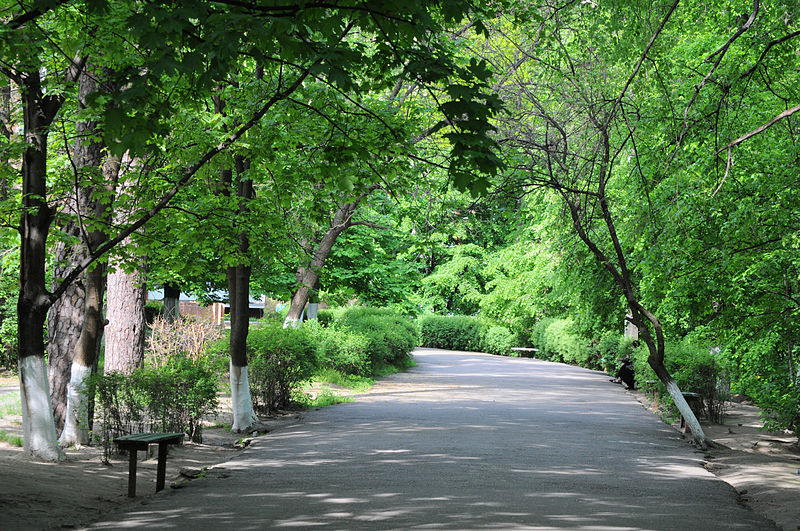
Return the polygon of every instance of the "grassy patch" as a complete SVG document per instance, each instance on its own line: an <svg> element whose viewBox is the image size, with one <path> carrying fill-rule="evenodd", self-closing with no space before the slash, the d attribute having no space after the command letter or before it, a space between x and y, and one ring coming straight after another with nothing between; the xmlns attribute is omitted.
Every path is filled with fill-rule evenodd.
<svg viewBox="0 0 800 531"><path fill-rule="evenodd" d="M329 368L324 368L317 371L311 381L320 383L334 385L344 387L358 391L366 391L374 384L374 380L371 378L343 373L335 369Z"/></svg>
<svg viewBox="0 0 800 531"><path fill-rule="evenodd" d="M304 407L325 407L341 403L346 403L355 402L355 399L349 396L345 396L339 395L327 387L323 387L313 400L307 393L300 392L296 393L293 401L297 404Z"/></svg>
<svg viewBox="0 0 800 531"><path fill-rule="evenodd" d="M414 359L409 356L393 365L384 364L374 367L373 371L376 378L382 378L396 373L403 372L417 365Z"/></svg>
<svg viewBox="0 0 800 531"><path fill-rule="evenodd" d="M0 418L3 418L7 416L14 415L21 416L22 414L21 398L19 392L13 392L11 393L5 393L0 396Z"/></svg>
<svg viewBox="0 0 800 531"><path fill-rule="evenodd" d="M23 438L15 435L9 434L4 430L0 430L0 440L8 443L14 446L21 447L24 445Z"/></svg>

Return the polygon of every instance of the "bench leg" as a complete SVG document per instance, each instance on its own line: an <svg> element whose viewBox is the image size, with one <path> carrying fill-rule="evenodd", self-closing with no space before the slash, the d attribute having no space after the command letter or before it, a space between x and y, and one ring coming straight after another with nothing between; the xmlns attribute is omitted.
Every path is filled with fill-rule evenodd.
<svg viewBox="0 0 800 531"><path fill-rule="evenodd" d="M157 469L156 492L164 489L165 483L166 458L167 456L167 443L162 442L159 443L158 456Z"/></svg>
<svg viewBox="0 0 800 531"><path fill-rule="evenodd" d="M129 449L129 468L128 491L128 497L135 497L136 487L137 458L137 450L133 449Z"/></svg>

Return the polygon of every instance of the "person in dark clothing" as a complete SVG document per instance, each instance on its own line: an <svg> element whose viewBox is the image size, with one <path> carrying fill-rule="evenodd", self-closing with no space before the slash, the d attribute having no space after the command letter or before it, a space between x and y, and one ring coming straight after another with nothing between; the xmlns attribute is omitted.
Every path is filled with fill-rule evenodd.
<svg viewBox="0 0 800 531"><path fill-rule="evenodd" d="M633 364L629 358L626 357L621 360L621 366L617 372L615 381L617 383L624 383L627 389L635 390L635 376Z"/></svg>

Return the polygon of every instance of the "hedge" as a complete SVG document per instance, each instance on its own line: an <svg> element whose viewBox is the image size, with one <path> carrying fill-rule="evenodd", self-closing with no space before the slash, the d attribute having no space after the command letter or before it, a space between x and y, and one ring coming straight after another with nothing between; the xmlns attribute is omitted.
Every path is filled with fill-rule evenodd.
<svg viewBox="0 0 800 531"><path fill-rule="evenodd" d="M264 326L251 328L247 340L248 362L248 375L254 408L257 412L266 413L288 406L292 399L292 393L298 389L301 383L311 377L317 364L316 354L317 348L308 331L304 328L293 328L283 329L277 321Z"/></svg>

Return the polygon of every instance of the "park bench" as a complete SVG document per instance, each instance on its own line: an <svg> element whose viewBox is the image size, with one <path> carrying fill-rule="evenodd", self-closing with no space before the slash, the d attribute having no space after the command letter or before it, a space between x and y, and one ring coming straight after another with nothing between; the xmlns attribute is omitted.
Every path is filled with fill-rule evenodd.
<svg viewBox="0 0 800 531"><path fill-rule="evenodd" d="M518 352L520 357L532 357L536 355L534 354L540 350L536 348L520 347L512 347L511 350Z"/></svg>
<svg viewBox="0 0 800 531"><path fill-rule="evenodd" d="M127 450L129 453L128 497L135 497L136 486L137 454L139 450L147 451L150 444L159 444L158 453L156 488L156 493L164 488L165 482L167 447L170 444L178 444L182 442L184 437L184 433L140 433L115 438L114 442L119 450Z"/></svg>

